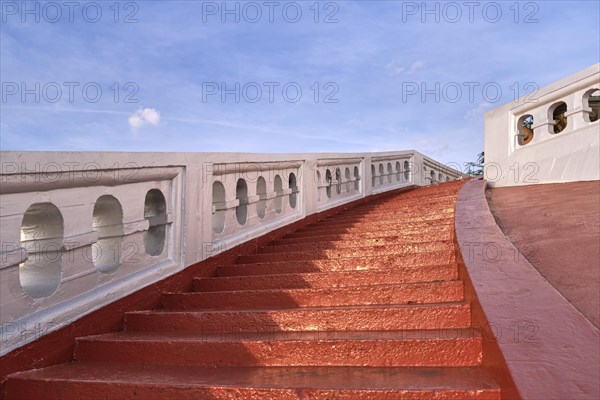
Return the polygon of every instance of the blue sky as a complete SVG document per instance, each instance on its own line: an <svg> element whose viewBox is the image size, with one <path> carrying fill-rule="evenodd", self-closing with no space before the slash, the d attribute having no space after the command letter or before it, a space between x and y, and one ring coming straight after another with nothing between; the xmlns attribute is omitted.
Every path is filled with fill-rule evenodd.
<svg viewBox="0 0 600 400"><path fill-rule="evenodd" d="M81 2L71 10L65 2L27 2L1 2L1 79L2 83L1 150L313 152L343 152L415 149L444 162L471 162L483 148L483 112L513 100L517 86L521 95L600 61L600 11L598 1L474 2L471 9L462 2L428 2L426 14L421 2L382 1L294 2L226 2L231 14L224 13L224 2L172 1L98 2ZM222 99L222 86L231 91ZM432 91L422 99L421 89Z"/></svg>

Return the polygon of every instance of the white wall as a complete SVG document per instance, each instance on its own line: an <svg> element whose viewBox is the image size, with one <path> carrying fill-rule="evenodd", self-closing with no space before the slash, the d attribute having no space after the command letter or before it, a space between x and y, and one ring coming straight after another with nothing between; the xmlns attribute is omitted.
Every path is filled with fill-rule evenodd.
<svg viewBox="0 0 600 400"><path fill-rule="evenodd" d="M372 194L414 185L431 184L431 170L443 180L460 178L461 174L414 151L380 153L334 154L131 153L1 152L0 219L1 228L0 269L0 293L1 355L69 323L86 314L211 256L310 215ZM215 182L225 190L221 199L212 193ZM377 171L371 177L371 165Z"/></svg>
<svg viewBox="0 0 600 400"><path fill-rule="evenodd" d="M532 94L490 111L485 116L485 178L494 186L510 186L534 184L594 180L600 179L600 121L590 121L591 110L588 106L587 99L591 93L600 88L600 64L596 64L542 88ZM554 133L553 109L563 101L567 107L567 126L561 133ZM518 137L520 121L527 115L533 116L533 140L525 145Z"/></svg>

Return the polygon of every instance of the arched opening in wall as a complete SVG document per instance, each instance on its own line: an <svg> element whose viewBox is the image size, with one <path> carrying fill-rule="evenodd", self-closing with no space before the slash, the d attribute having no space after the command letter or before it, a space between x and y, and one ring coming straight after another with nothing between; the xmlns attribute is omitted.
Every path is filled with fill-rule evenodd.
<svg viewBox="0 0 600 400"><path fill-rule="evenodd" d="M378 166L379 172L379 184L382 185L383 185L384 181L384 168L383 164L379 164L379 168Z"/></svg>
<svg viewBox="0 0 600 400"><path fill-rule="evenodd" d="M356 192L359 192L360 190L360 176L359 169L358 167L354 167L354 188Z"/></svg>
<svg viewBox="0 0 600 400"><path fill-rule="evenodd" d="M446 178L446 182L450 182L451 181L450 177L447 176Z"/></svg>
<svg viewBox="0 0 600 400"><path fill-rule="evenodd" d="M332 192L331 194L332 176L331 172L328 168L326 171L325 181L326 179L326 194L328 199L331 198Z"/></svg>
<svg viewBox="0 0 600 400"><path fill-rule="evenodd" d="M371 169L372 183L372 187L375 187L376 185L376 170L374 165L371 165Z"/></svg>
<svg viewBox="0 0 600 400"><path fill-rule="evenodd" d="M393 164L389 163L387 165L387 177L388 183L392 183L393 176L393 172L392 165Z"/></svg>
<svg viewBox="0 0 600 400"><path fill-rule="evenodd" d="M430 173L430 180L432 184L435 183L435 171L431 170Z"/></svg>
<svg viewBox="0 0 600 400"><path fill-rule="evenodd" d="M438 176L438 182L443 182L443 177L442 173L439 173Z"/></svg>
<svg viewBox="0 0 600 400"><path fill-rule="evenodd" d="M98 239L96 243L92 244L92 258L95 266L98 271L104 273L112 273L116 271L121 264L122 246L124 232L123 221L123 212L120 202L114 197L110 195L103 195L98 198L94 206L92 218L92 230L98 233Z"/></svg>
<svg viewBox="0 0 600 400"><path fill-rule="evenodd" d="M278 214L282 212L282 204L283 189L282 180L280 176L276 174L274 181L274 189L276 196L274 199L274 204L275 210Z"/></svg>
<svg viewBox="0 0 600 400"><path fill-rule="evenodd" d="M212 187L212 226L213 232L218 233L223 232L225 225L225 218L226 194L224 185L219 181L214 181Z"/></svg>
<svg viewBox="0 0 600 400"><path fill-rule="evenodd" d="M518 136L518 141L519 145L524 145L528 144L532 140L534 136L534 132L533 127L534 120L532 115L527 114L520 117L517 122Z"/></svg>
<svg viewBox="0 0 600 400"><path fill-rule="evenodd" d="M321 199L321 175L319 171L316 172L317 178L317 200L320 201Z"/></svg>
<svg viewBox="0 0 600 400"><path fill-rule="evenodd" d="M32 205L26 210L21 224L20 237L20 246L28 251L28 259L19 265L19 280L22 288L26 294L33 298L41 298L49 296L55 292L60 284L62 272L62 250L64 234L63 218L58 208L51 203L37 203Z"/></svg>
<svg viewBox="0 0 600 400"><path fill-rule="evenodd" d="M267 199L267 188L265 179L261 175L257 181L256 192L258 197L257 206L256 205L257 210L257 214L260 219L264 218L266 213Z"/></svg>
<svg viewBox="0 0 600 400"><path fill-rule="evenodd" d="M596 88L588 91L584 94L583 101L584 106L587 106L587 109L591 111L588 113L584 113L584 119L588 122L594 122L598 120L600 112L600 90Z"/></svg>
<svg viewBox="0 0 600 400"><path fill-rule="evenodd" d="M353 186L352 186L350 169L347 167L346 166L344 176L345 174L345 181L346 181L345 186L345 190L348 194L349 193L352 191Z"/></svg>
<svg viewBox="0 0 600 400"><path fill-rule="evenodd" d="M244 179L238 179L236 186L236 199L240 202L236 208L236 219L240 225L244 225L247 220L248 198L248 190L246 182Z"/></svg>
<svg viewBox="0 0 600 400"><path fill-rule="evenodd" d="M562 132L566 128L567 124L567 119L566 114L567 110L567 106L565 102L559 102L552 105L549 110L549 120L553 122L553 132L550 133L556 133L554 134Z"/></svg>
<svg viewBox="0 0 600 400"><path fill-rule="evenodd" d="M396 174L396 181L399 182L401 181L401 165L399 161L398 160L395 164Z"/></svg>
<svg viewBox="0 0 600 400"><path fill-rule="evenodd" d="M404 173L403 171L405 181L408 182L410 177L410 165L408 161L404 161Z"/></svg>
<svg viewBox="0 0 600 400"><path fill-rule="evenodd" d="M339 168L336 168L335 175L336 173L336 192L339 196L341 193L341 184L342 186L341 179L341 172Z"/></svg>
<svg viewBox="0 0 600 400"><path fill-rule="evenodd" d="M297 203L297 196L298 190L296 177L294 173L290 173L288 183L291 190L291 192L289 196L289 203L291 208L295 210Z"/></svg>
<svg viewBox="0 0 600 400"><path fill-rule="evenodd" d="M166 237L166 201L162 192L157 189L152 189L146 193L144 207L144 218L149 220L149 228L144 234L145 252L151 256L159 256L162 252L164 248Z"/></svg>

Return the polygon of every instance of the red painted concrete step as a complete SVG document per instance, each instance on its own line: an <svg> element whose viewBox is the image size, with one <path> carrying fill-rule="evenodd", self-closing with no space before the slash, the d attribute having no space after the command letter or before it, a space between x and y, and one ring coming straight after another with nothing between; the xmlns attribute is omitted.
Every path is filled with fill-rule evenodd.
<svg viewBox="0 0 600 400"><path fill-rule="evenodd" d="M142 311L126 313L125 320L126 330L133 332L170 332L189 333L261 331L265 332L280 331L345 331L445 329L468 328L471 322L470 305L463 303L443 303L439 304L385 305L338 307L312 307L292 309L212 311Z"/></svg>
<svg viewBox="0 0 600 400"><path fill-rule="evenodd" d="M413 268L440 265L455 266L455 254L446 252L426 252L424 253L366 257L353 257L333 259L321 259L297 261L285 261L227 265L219 266L216 271L218 277L230 276L251 275L280 274L297 273L320 272L376 270L386 270L398 273L411 272Z"/></svg>
<svg viewBox="0 0 600 400"><path fill-rule="evenodd" d="M286 244L272 244L258 248L258 254L265 254L291 252L318 251L325 250L339 250L343 249L358 250L369 248L378 248L381 246L388 246L392 248L399 242L399 236L393 236L381 238L349 240L339 241L315 240L308 242L293 242ZM431 243L431 239L420 235L406 236L402 237L402 243L407 244ZM453 238L449 234L437 239L440 241L449 241Z"/></svg>
<svg viewBox="0 0 600 400"><path fill-rule="evenodd" d="M395 284L415 282L427 282L447 280L453 280L458 278L458 269L456 265L442 265L438 266L417 267L373 270L321 272L281 274L231 276L212 278L195 278L194 283L194 290L203 292L214 291L228 291L278 289L313 288L326 288L375 285L385 282L389 284Z"/></svg>
<svg viewBox="0 0 600 400"><path fill-rule="evenodd" d="M286 235L280 240L307 239L305 240L313 239L324 236L341 236L344 238L373 238L391 236L410 236L419 235L426 236L433 235L434 238L441 230L446 234L449 230L453 232L454 224L449 222L442 224L428 225L426 233L423 226L405 226L401 228L387 229L382 229L366 230L358 228L324 229L317 229L300 232L296 231Z"/></svg>
<svg viewBox="0 0 600 400"><path fill-rule="evenodd" d="M321 220L308 225L301 229L306 230L317 228L321 228L326 229L330 227L347 226L359 226L364 228L371 227L376 228L385 224L404 225L415 225L421 223L428 223L432 221L445 222L447 223L454 218L454 207L436 211L432 213L415 215L408 212L404 214L400 211L387 211L389 212L361 216L347 215L341 215L337 218Z"/></svg>
<svg viewBox="0 0 600 400"><path fill-rule="evenodd" d="M357 220L353 218L349 219L342 218L329 220L323 220L309 225L301 230L309 230L317 227L320 229L328 229L342 227L359 227L365 229L379 229L385 226L401 227L407 225L415 225L423 223L427 224L432 222L445 223L449 223L453 218L453 214L450 209L445 211L433 214L427 215L412 216L408 215L401 216L396 213L391 213L383 215L372 216L361 220Z"/></svg>
<svg viewBox="0 0 600 400"><path fill-rule="evenodd" d="M163 308L171 310L212 310L239 309L278 309L322 306L323 307L360 305L409 304L452 302L462 301L464 297L463 282L457 281L417 283L389 285L391 284L329 288L281 289L234 291L183 293L164 293L163 298Z"/></svg>
<svg viewBox="0 0 600 400"><path fill-rule="evenodd" d="M482 337L471 329L459 330L335 332L278 332L189 335L178 333L167 334L149 333L119 333L79 338L76 345L75 359L84 362L107 362L178 365L251 366L341 366L400 367L475 366L480 365L482 357Z"/></svg>
<svg viewBox="0 0 600 400"><path fill-rule="evenodd" d="M409 218L415 218L430 217L434 216L438 217L446 215L453 215L453 211L455 206L455 200L443 202L431 202L420 204L418 206L424 209L418 214L413 213L415 206L403 206L399 204L367 210L351 210L324 218L318 221L324 223L355 220L353 221L367 221L376 219L381 220Z"/></svg>
<svg viewBox="0 0 600 400"><path fill-rule="evenodd" d="M351 241L388 240L396 240L401 243L405 240L409 241L428 240L427 236L423 235L423 231L410 234L402 235L395 232L364 232L362 233L347 233L326 235L322 234L311 236L307 236L289 237L290 235L283 238L274 240L271 245L281 245L303 243L326 242L342 242L346 240ZM433 227L428 229L428 233L435 236L438 240L448 240L452 238L454 233L454 228L452 224L447 224L436 228L435 232Z"/></svg>
<svg viewBox="0 0 600 400"><path fill-rule="evenodd" d="M407 368L339 367L218 367L112 364L76 363L20 373L12 377L7 384L6 399L39 399L40 393L44 393L44 399L126 400L131 399L158 400L170 399L187 400L310 400L325 399L348 400L456 400L460 399L489 400L501 400L500 390L496 383L479 367Z"/></svg>
<svg viewBox="0 0 600 400"><path fill-rule="evenodd" d="M335 259L359 257L375 257L385 255L411 255L430 252L451 252L453 249L453 243L449 241L433 241L425 243L402 244L390 245L373 246L361 248L351 248L335 250L301 251L293 252L247 255L238 256L237 260L239 264L248 263L290 261L324 259L330 260Z"/></svg>
<svg viewBox="0 0 600 400"><path fill-rule="evenodd" d="M299 235L312 234L352 233L358 233L370 230L373 231L393 231L398 233L409 232L414 232L419 229L423 232L423 229L443 225L453 224L453 218L440 218L430 220L414 222L400 222L396 223L392 221L390 222L369 225L365 226L357 225L351 223L337 226L325 226L316 228L314 227L298 229L295 234Z"/></svg>

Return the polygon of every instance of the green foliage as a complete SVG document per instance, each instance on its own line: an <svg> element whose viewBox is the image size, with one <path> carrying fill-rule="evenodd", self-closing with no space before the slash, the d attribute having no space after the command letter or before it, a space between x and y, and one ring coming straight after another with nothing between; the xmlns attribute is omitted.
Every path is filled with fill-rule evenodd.
<svg viewBox="0 0 600 400"><path fill-rule="evenodd" d="M485 155L483 151L482 152L478 154L476 162L469 162L465 163L466 168L466 172L468 175L475 176L482 175L484 170L485 159Z"/></svg>

